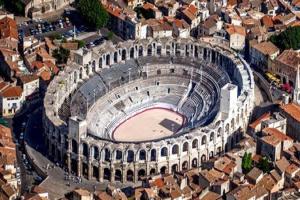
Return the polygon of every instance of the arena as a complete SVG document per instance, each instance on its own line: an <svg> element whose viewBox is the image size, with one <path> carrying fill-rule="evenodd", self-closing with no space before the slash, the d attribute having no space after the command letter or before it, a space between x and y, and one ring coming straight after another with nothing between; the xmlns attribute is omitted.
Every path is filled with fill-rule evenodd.
<svg viewBox="0 0 300 200"><path fill-rule="evenodd" d="M234 52L222 44L223 40L206 42L199 40L162 38L133 41L128 41L115 45L107 42L90 50L81 49L73 53L73 60L49 85L44 101L44 118L45 140L50 158L65 165L69 171L89 179L95 179L101 182L105 181L138 182L142 177L156 174L162 174L199 167L202 162L219 155L231 149L242 137L243 132L247 126L253 108L254 92L254 83L252 73L247 63Z"/></svg>

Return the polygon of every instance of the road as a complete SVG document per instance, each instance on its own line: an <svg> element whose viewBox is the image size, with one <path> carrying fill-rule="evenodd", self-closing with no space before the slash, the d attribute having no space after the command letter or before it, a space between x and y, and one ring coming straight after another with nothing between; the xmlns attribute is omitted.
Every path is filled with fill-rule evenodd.
<svg viewBox="0 0 300 200"><path fill-rule="evenodd" d="M23 154L25 154L23 142L20 138L20 134L23 132L24 134L24 127L23 123L27 124L28 116L31 111L42 105L41 99L35 103L31 104L27 104L26 108L23 109L22 112L17 114L14 118L9 120L9 122L12 128L13 134L15 141L18 141L19 145L18 145L16 150L17 158L18 163L21 170L21 191L22 193L29 190L28 186L32 185L34 183L34 179L37 175L33 170L27 169L26 168L23 159Z"/></svg>

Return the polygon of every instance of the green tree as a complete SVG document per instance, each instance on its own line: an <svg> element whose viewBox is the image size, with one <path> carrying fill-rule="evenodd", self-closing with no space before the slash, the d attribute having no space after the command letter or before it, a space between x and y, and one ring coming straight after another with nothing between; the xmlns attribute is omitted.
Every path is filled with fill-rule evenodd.
<svg viewBox="0 0 300 200"><path fill-rule="evenodd" d="M252 165L252 154L250 153L245 152L242 159L242 167L243 173L247 173L251 170L253 166Z"/></svg>
<svg viewBox="0 0 300 200"><path fill-rule="evenodd" d="M282 51L286 49L291 49L291 48L295 50L300 49L300 27L296 26L294 27L289 27L284 31L277 35L274 35L270 37L270 41L273 43Z"/></svg>
<svg viewBox="0 0 300 200"><path fill-rule="evenodd" d="M264 158L261 158L259 162L257 167L263 171L265 173L267 173L271 171L271 164L270 160L266 157L262 157Z"/></svg>
<svg viewBox="0 0 300 200"><path fill-rule="evenodd" d="M81 14L89 25L96 28L97 29L104 27L107 24L109 16L107 12L102 5L99 0L79 0L77 4L78 10L79 10Z"/></svg>
<svg viewBox="0 0 300 200"><path fill-rule="evenodd" d="M81 48L85 46L86 45L85 41L81 40L76 40L77 44L78 42L78 47Z"/></svg>
<svg viewBox="0 0 300 200"><path fill-rule="evenodd" d="M55 49L53 52L53 56L57 61L58 64L63 64L67 63L68 57L69 59L70 52L69 50L61 47L59 49Z"/></svg>
<svg viewBox="0 0 300 200"><path fill-rule="evenodd" d="M5 8L11 12L12 12L18 15L24 15L25 11L25 7L23 3L22 4L21 0L4 0L4 4Z"/></svg>

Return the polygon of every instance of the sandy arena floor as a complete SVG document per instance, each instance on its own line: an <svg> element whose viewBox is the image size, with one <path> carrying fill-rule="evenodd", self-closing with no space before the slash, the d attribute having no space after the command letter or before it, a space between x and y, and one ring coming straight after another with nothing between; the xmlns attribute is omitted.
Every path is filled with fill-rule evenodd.
<svg viewBox="0 0 300 200"><path fill-rule="evenodd" d="M113 138L117 141L130 141L128 142L137 141L144 141L157 139L171 135L179 129L180 129L184 122L184 117L177 113L170 110L159 108L151 108L153 109L146 110L142 112L135 115L122 123L114 130L113 134Z"/></svg>

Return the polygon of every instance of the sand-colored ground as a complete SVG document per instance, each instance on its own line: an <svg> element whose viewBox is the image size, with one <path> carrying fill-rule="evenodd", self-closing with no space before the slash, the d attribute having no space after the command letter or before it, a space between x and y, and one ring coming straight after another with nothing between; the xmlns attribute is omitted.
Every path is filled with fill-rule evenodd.
<svg viewBox="0 0 300 200"><path fill-rule="evenodd" d="M144 141L157 139L171 135L179 129L180 129L184 122L184 118L179 114L170 110L159 108L153 108L142 112L130 118L122 123L114 130L113 137L116 141L130 141L128 142L137 141Z"/></svg>

